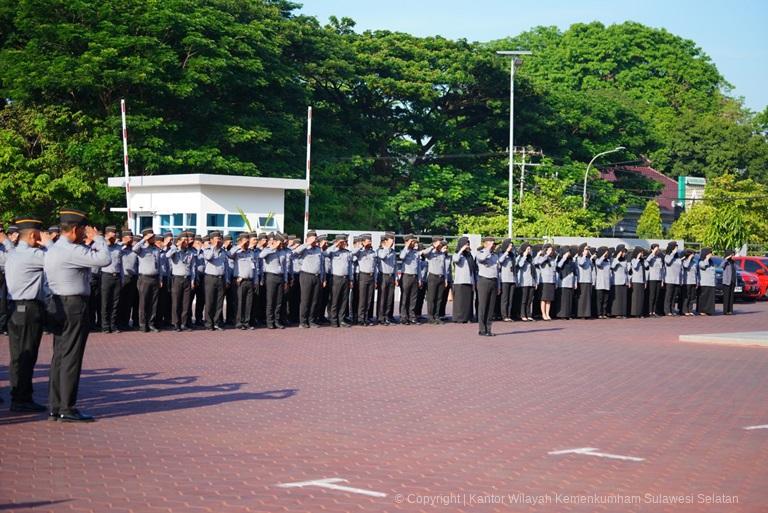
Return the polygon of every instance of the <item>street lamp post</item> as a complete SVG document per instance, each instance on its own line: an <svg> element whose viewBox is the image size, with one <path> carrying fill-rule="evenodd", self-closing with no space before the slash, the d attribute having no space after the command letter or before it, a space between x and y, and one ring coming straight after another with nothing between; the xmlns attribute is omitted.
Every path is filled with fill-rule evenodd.
<svg viewBox="0 0 768 513"><path fill-rule="evenodd" d="M583 186L583 208L587 209L586 208L587 204L587 194L586 189L589 170L596 159L602 156L620 151L626 149L622 145L611 150L599 153L593 157L589 163L585 172Z"/></svg>
<svg viewBox="0 0 768 513"><path fill-rule="evenodd" d="M512 238L513 226L513 187L514 165L514 80L515 68L522 62L519 56L524 55L531 55L532 51L497 51L496 54L498 55L511 57L510 62L510 110L509 133L509 168L508 173L509 177L508 196L508 237Z"/></svg>

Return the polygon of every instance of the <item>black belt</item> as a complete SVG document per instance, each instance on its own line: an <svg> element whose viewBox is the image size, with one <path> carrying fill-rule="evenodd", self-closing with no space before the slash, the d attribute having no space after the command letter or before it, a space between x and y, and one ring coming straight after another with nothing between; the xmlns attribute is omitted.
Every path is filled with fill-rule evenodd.
<svg viewBox="0 0 768 513"><path fill-rule="evenodd" d="M435 274L433 273L429 273L430 276L436 276L434 277L444 278L444 276L442 275Z"/></svg>
<svg viewBox="0 0 768 513"><path fill-rule="evenodd" d="M215 275L207 274L206 272L205 277L208 277L218 279L224 279L224 276L222 275Z"/></svg>
<svg viewBox="0 0 768 513"><path fill-rule="evenodd" d="M160 277L160 275L152 275L140 274L139 277L142 278L159 279Z"/></svg>
<svg viewBox="0 0 768 513"><path fill-rule="evenodd" d="M304 271L301 271L301 275L302 274L313 276L320 276L320 273L312 273Z"/></svg>
<svg viewBox="0 0 768 513"><path fill-rule="evenodd" d="M41 305L44 303L40 300L34 299L32 300L11 300L11 303L20 304L25 304L23 305L30 304L36 304Z"/></svg>
<svg viewBox="0 0 768 513"><path fill-rule="evenodd" d="M364 272L360 271L359 274L367 275L370 276L374 274L375 273L369 272Z"/></svg>
<svg viewBox="0 0 768 513"><path fill-rule="evenodd" d="M106 273L102 272L103 275L115 277L119 277L121 274L122 273Z"/></svg>

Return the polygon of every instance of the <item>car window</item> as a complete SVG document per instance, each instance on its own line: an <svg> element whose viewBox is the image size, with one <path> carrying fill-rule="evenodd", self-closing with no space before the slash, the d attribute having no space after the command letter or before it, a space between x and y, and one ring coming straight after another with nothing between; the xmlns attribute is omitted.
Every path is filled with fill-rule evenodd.
<svg viewBox="0 0 768 513"><path fill-rule="evenodd" d="M744 269L749 272L754 272L762 268L759 263L750 260L746 260L745 262L744 260Z"/></svg>

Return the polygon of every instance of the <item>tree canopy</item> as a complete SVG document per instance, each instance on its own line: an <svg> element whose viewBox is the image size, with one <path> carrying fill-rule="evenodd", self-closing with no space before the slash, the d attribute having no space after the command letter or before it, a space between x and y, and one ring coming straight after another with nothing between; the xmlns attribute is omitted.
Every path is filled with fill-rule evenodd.
<svg viewBox="0 0 768 513"><path fill-rule="evenodd" d="M599 23L577 24L564 31L541 26L507 39L481 43L384 31L356 32L352 19L332 18L325 26L315 18L297 14L297 5L283 0L0 0L0 177L0 217L4 220L28 212L48 218L61 205L81 206L100 222L120 222L108 207L122 205L122 191L106 187L106 177L121 175L120 98L127 99L132 174L208 173L303 177L306 105L314 106L311 225L319 228L408 230L453 233L460 226L484 226L506 213L509 62L495 55L495 49L533 49L516 75L515 142L543 150L543 165L528 171L515 230L525 236L592 234L621 216L626 205L642 205L659 191L648 183L590 179L588 209L581 209L579 180L593 154L622 145L628 149L612 156L618 161L644 161L666 174L717 177L731 171L762 184L768 183L767 110L757 115L746 110L707 55L690 40L633 22L605 26ZM287 202L288 229L299 230L301 202ZM537 209L552 216L535 219Z"/></svg>

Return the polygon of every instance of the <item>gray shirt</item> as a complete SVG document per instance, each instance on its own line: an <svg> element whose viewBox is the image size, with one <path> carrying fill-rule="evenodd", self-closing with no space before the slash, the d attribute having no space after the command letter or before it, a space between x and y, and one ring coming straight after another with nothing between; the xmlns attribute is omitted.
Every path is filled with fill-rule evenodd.
<svg viewBox="0 0 768 513"><path fill-rule="evenodd" d="M577 260L578 268L578 283L593 283L594 266L591 257L578 256Z"/></svg>
<svg viewBox="0 0 768 513"><path fill-rule="evenodd" d="M196 274L196 250L188 248L182 250L173 244L166 252L166 256L169 262L170 270L172 276L184 277L188 277L194 281Z"/></svg>
<svg viewBox="0 0 768 513"><path fill-rule="evenodd" d="M329 249L326 253L330 261L329 268L329 272L333 277L345 278L351 281L354 279L354 270L352 254L347 248L341 249L334 246Z"/></svg>
<svg viewBox="0 0 768 513"><path fill-rule="evenodd" d="M237 247L231 254L234 261L233 266L234 267L233 272L235 278L240 278L249 280L253 280L254 274L254 267L253 255L250 249L244 249Z"/></svg>
<svg viewBox="0 0 768 513"><path fill-rule="evenodd" d="M372 274L376 273L377 267L377 252L371 248L360 248L352 252L353 258L357 264L359 272Z"/></svg>
<svg viewBox="0 0 768 513"><path fill-rule="evenodd" d="M397 259L397 255L393 248L381 248L377 250L377 255L379 263L379 267L382 274L394 274L396 271Z"/></svg>
<svg viewBox="0 0 768 513"><path fill-rule="evenodd" d="M603 256L599 256L594 263L596 277L595 286L596 290L610 290L612 285L612 281L611 260Z"/></svg>
<svg viewBox="0 0 768 513"><path fill-rule="evenodd" d="M288 282L288 268L286 255L281 251L276 250L272 248L265 248L260 251L259 258L263 261L262 268L264 273L268 273L278 275L285 281Z"/></svg>
<svg viewBox="0 0 768 513"><path fill-rule="evenodd" d="M227 261L230 257L229 253L224 248L211 247L203 249L203 258L205 262L204 274L214 276L224 277L225 273L226 273Z"/></svg>
<svg viewBox="0 0 768 513"><path fill-rule="evenodd" d="M499 279L498 256L497 254L484 248L478 251L476 260L478 265L478 275L481 277L497 280L497 287L500 283Z"/></svg>
<svg viewBox="0 0 768 513"><path fill-rule="evenodd" d="M699 272L700 285L702 286L715 287L715 276L716 274L715 267L710 260L701 259L698 264Z"/></svg>
<svg viewBox="0 0 768 513"><path fill-rule="evenodd" d="M452 261L455 266L454 271L454 284L468 284L473 285L477 282L469 259L462 253L457 253L452 256Z"/></svg>
<svg viewBox="0 0 768 513"><path fill-rule="evenodd" d="M7 260L8 254L12 251L14 247L10 240L6 239L0 246L0 270L4 270Z"/></svg>
<svg viewBox="0 0 768 513"><path fill-rule="evenodd" d="M685 285L698 285L698 268L695 261L695 257L691 257L690 259L682 259L683 281Z"/></svg>
<svg viewBox="0 0 768 513"><path fill-rule="evenodd" d="M518 273L518 277L517 282L519 286L526 287L536 287L537 283L537 278L536 269L533 263L533 256L521 254L517 257L516 262Z"/></svg>
<svg viewBox="0 0 768 513"><path fill-rule="evenodd" d="M419 270L419 262L420 258L417 250L413 249L403 248L400 253L400 258L402 262L402 273L405 274L417 275Z"/></svg>
<svg viewBox="0 0 768 513"><path fill-rule="evenodd" d="M516 258L514 252L505 252L499 254L500 276L501 282L515 284L517 281L517 271L515 263Z"/></svg>
<svg viewBox="0 0 768 513"><path fill-rule="evenodd" d="M628 277L630 264L625 259L621 260L617 258L613 258L611 262L611 269L613 273L613 284L617 286L628 285Z"/></svg>
<svg viewBox="0 0 768 513"><path fill-rule="evenodd" d="M321 248L315 246L311 246L307 244L303 244L293 250L293 254L301 257L301 272L319 275L322 281L325 279L324 253Z"/></svg>
<svg viewBox="0 0 768 513"><path fill-rule="evenodd" d="M5 268L8 297L12 301L31 300L43 300L44 266L46 250L42 248L31 247L25 242L21 241L12 253L8 254Z"/></svg>
<svg viewBox="0 0 768 513"><path fill-rule="evenodd" d="M124 275L131 276L136 276L138 273L138 255L132 251L132 247L127 246L123 246L122 263L122 267Z"/></svg>
<svg viewBox="0 0 768 513"><path fill-rule="evenodd" d="M643 284L647 282L647 275L648 263L646 259L635 258L631 260L631 283Z"/></svg>
<svg viewBox="0 0 768 513"><path fill-rule="evenodd" d="M664 276L664 282L668 284L676 284L678 285L682 283L682 260L678 251L675 251L670 254L664 256L665 269Z"/></svg>
<svg viewBox="0 0 768 513"><path fill-rule="evenodd" d="M100 269L102 273L123 275L123 257L126 251L122 245L117 243L114 243L107 246L110 255L111 261L109 265Z"/></svg>
<svg viewBox="0 0 768 513"><path fill-rule="evenodd" d="M160 251L156 246L148 244L148 242L143 240L134 245L133 251L138 257L138 274L146 276L158 276L160 272Z"/></svg>
<svg viewBox="0 0 768 513"><path fill-rule="evenodd" d="M541 254L534 257L533 264L538 268L538 274L541 283L554 284L556 279L556 275L555 271L556 267L556 263L553 256L548 256Z"/></svg>
<svg viewBox="0 0 768 513"><path fill-rule="evenodd" d="M428 274L439 276L445 280L447 278L445 272L445 258L443 253L435 249L434 246L430 246L430 247L422 251L422 255L427 263Z"/></svg>
<svg viewBox="0 0 768 513"><path fill-rule="evenodd" d="M737 282L736 277L736 266L733 260L727 260L723 259L721 265L723 269L722 284L726 286L731 286Z"/></svg>
<svg viewBox="0 0 768 513"><path fill-rule="evenodd" d="M74 244L64 237L60 237L57 242L49 247L46 254L44 268L49 287L53 294L64 296L78 295L85 296L90 295L90 268L94 266L108 266L111 260L105 240L102 236L97 236L91 246L86 246L82 244Z"/></svg>
<svg viewBox="0 0 768 513"><path fill-rule="evenodd" d="M559 286L562 288L575 288L577 284L577 275L578 271L577 266L574 260L571 256L567 256L563 255L557 262L557 268L560 274L560 279Z"/></svg>
<svg viewBox="0 0 768 513"><path fill-rule="evenodd" d="M646 258L647 267L648 271L647 277L647 281L662 281L664 276L664 260L660 254L655 255L651 255Z"/></svg>

